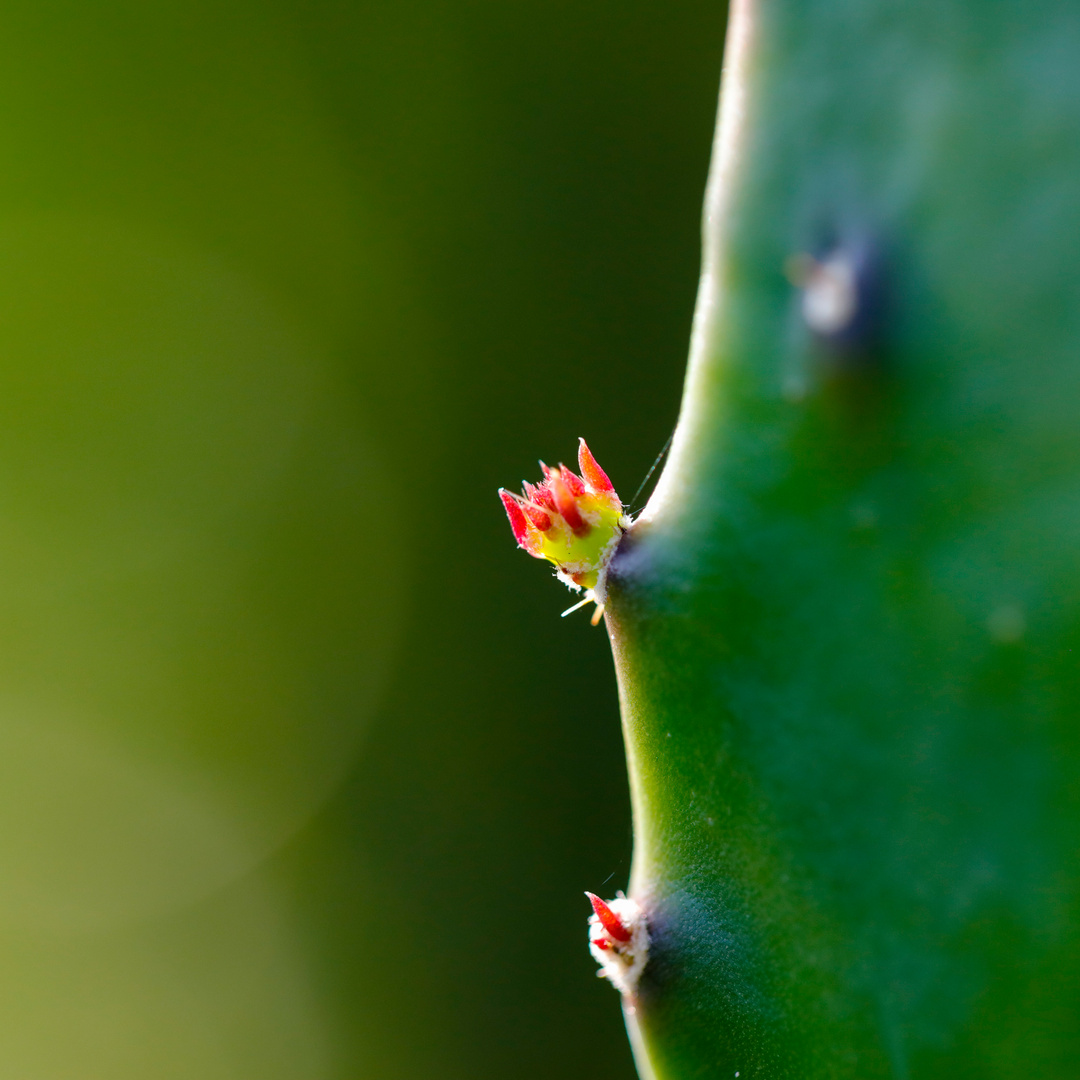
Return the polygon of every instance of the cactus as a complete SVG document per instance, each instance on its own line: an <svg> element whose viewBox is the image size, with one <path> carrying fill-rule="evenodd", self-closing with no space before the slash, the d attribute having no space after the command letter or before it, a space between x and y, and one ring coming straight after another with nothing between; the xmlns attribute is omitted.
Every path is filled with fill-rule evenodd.
<svg viewBox="0 0 1080 1080"><path fill-rule="evenodd" d="M1080 86L1080 9L1065 1L912 0L903 6L854 0L739 0L734 4L706 217L704 268L680 423L668 463L643 516L629 529L607 572L607 615L619 677L636 825L630 896L645 911L652 945L639 985L623 999L641 1073L662 1080L1074 1077L1080 1065L1080 462Z"/></svg>

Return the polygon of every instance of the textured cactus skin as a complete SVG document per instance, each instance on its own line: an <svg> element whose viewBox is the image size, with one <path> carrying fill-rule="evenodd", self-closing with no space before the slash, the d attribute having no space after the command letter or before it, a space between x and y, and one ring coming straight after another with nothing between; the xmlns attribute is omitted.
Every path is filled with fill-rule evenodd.
<svg viewBox="0 0 1080 1080"><path fill-rule="evenodd" d="M948 1080L1076 1077L1080 1066L1080 231L1080 8L1070 0L912 0L904 5L850 0L745 0L734 5L718 141L706 217L705 268L679 433L656 493L612 565L608 616L619 675L637 829L630 893L650 911L653 951L628 1019L643 1074L666 1080L732 1077ZM875 251L884 292L879 333L855 356L811 338L782 265L790 254L839 244Z"/></svg>

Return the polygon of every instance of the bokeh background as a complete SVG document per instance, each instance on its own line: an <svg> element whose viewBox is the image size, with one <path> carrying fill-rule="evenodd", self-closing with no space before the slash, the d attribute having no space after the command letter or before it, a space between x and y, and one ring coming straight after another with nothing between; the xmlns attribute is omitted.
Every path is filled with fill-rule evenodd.
<svg viewBox="0 0 1080 1080"><path fill-rule="evenodd" d="M569 595L513 544L494 490L536 475L536 458L569 459L583 434L626 498L645 474L675 420L698 269L700 212L722 55L724 12L721 0L546 0L183 0L3 0L0 42L0 1076L31 1080L242 1080L631 1078L617 996L596 978L585 946L586 888L611 894L627 880L631 833L614 682L604 632L559 615Z"/></svg>

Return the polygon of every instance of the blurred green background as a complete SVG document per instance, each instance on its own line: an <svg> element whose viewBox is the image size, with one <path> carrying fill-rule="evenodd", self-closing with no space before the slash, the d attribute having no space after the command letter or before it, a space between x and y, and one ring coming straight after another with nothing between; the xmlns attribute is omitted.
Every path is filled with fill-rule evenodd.
<svg viewBox="0 0 1080 1080"><path fill-rule="evenodd" d="M536 475L535 458L571 458L582 434L628 498L668 435L676 414L698 267L699 221L722 53L722 3L477 0L99 3L7 1L0 53L0 1076L24 1080L632 1077L616 995L591 975L583 888L613 893L628 875L630 817L607 638L583 617L559 621L569 595L514 546L494 490Z"/></svg>

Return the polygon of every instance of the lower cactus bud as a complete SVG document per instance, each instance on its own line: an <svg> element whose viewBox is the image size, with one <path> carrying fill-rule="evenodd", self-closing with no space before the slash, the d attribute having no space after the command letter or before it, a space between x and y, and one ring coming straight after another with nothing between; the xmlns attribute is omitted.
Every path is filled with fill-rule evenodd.
<svg viewBox="0 0 1080 1080"><path fill-rule="evenodd" d="M590 952L600 966L599 976L606 978L625 996L632 996L648 960L649 936L645 912L637 902L619 893L616 899L608 902L591 893L586 892L594 911L589 920Z"/></svg>

